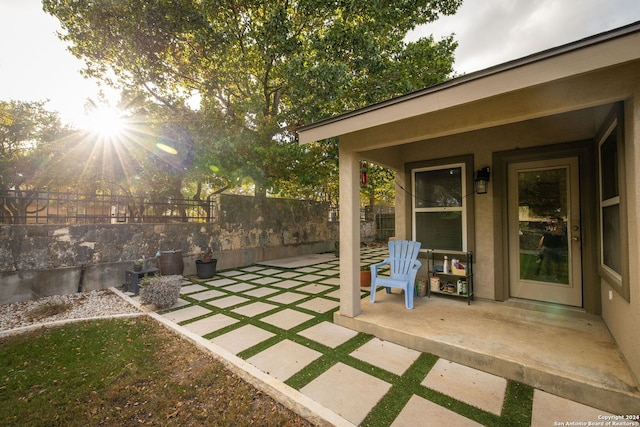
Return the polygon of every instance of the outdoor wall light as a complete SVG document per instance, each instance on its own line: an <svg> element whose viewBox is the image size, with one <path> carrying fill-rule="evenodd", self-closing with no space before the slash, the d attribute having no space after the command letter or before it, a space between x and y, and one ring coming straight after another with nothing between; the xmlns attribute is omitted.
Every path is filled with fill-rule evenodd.
<svg viewBox="0 0 640 427"><path fill-rule="evenodd" d="M476 194L486 194L488 185L490 178L490 170L489 166L484 168L480 169L475 172L475 186Z"/></svg>

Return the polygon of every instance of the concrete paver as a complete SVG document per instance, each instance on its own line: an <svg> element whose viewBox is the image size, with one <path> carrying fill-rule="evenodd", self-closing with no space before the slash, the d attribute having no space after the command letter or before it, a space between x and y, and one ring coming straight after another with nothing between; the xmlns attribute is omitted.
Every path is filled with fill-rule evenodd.
<svg viewBox="0 0 640 427"><path fill-rule="evenodd" d="M249 317L253 317L271 310L278 308L277 305L270 304L262 302L256 302L231 310L235 313L243 315Z"/></svg>
<svg viewBox="0 0 640 427"><path fill-rule="evenodd" d="M305 309L319 313L325 313L339 306L339 302L323 298L314 298L310 300L299 304L297 306Z"/></svg>
<svg viewBox="0 0 640 427"><path fill-rule="evenodd" d="M183 325L186 329L201 336L205 335L223 328L239 321L223 314L215 314L215 315L193 322Z"/></svg>
<svg viewBox="0 0 640 427"><path fill-rule="evenodd" d="M288 292L282 294L276 295L267 299L270 301L275 302L283 304L290 304L309 297L306 295L294 292Z"/></svg>
<svg viewBox="0 0 640 427"><path fill-rule="evenodd" d="M483 425L464 417L450 410L436 404L426 399L413 395L401 412L391 425L391 427L416 427L417 425L426 426L443 426L472 427L481 426Z"/></svg>
<svg viewBox="0 0 640 427"><path fill-rule="evenodd" d="M381 340L377 338L373 338L350 354L351 356L398 375L402 375L417 359L422 353L387 341Z"/></svg>
<svg viewBox="0 0 640 427"><path fill-rule="evenodd" d="M309 320L313 319L314 316L295 310L288 308L276 313L260 319L263 322L268 323L277 327L287 330L299 325Z"/></svg>
<svg viewBox="0 0 640 427"><path fill-rule="evenodd" d="M246 361L279 380L285 381L322 355L322 353L306 347L289 340L284 340L246 360Z"/></svg>
<svg viewBox="0 0 640 427"><path fill-rule="evenodd" d="M212 339L211 341L230 352L236 354L260 343L276 335L275 334L253 325L246 325Z"/></svg>
<svg viewBox="0 0 640 427"><path fill-rule="evenodd" d="M191 306L185 308L167 313L162 315L169 320L177 323L207 314L212 312L204 307L198 306Z"/></svg>
<svg viewBox="0 0 640 427"><path fill-rule="evenodd" d="M604 416L612 416L612 414L560 397L536 389L534 391L532 417L531 427L542 427L564 425L571 425L567 423L575 423L572 425L607 425L607 420L603 419Z"/></svg>
<svg viewBox="0 0 640 427"><path fill-rule="evenodd" d="M210 305L220 308L225 308L237 305L251 300L241 297L237 295L232 295L230 296L210 301L206 302Z"/></svg>
<svg viewBox="0 0 640 427"><path fill-rule="evenodd" d="M503 378L472 368L442 359L439 359L421 384L425 386L497 415L501 414L506 389L507 381Z"/></svg>
<svg viewBox="0 0 640 427"><path fill-rule="evenodd" d="M236 280L230 279L226 278L228 279L219 279L213 280L206 282L206 284L211 286L218 287L223 287L237 282Z"/></svg>
<svg viewBox="0 0 640 427"><path fill-rule="evenodd" d="M190 297L200 301L204 301L210 299L211 299L225 295L228 295L225 293L214 289L212 290L211 290L189 294Z"/></svg>
<svg viewBox="0 0 640 427"><path fill-rule="evenodd" d="M208 290L210 288L197 284L193 284L189 283L188 285L182 286L180 290L180 294L188 294L196 292Z"/></svg>
<svg viewBox="0 0 640 427"><path fill-rule="evenodd" d="M337 363L300 390L304 394L330 409L356 425L361 423L369 412L391 387L391 384L342 363Z"/></svg>
<svg viewBox="0 0 640 427"><path fill-rule="evenodd" d="M344 343L357 335L357 332L347 328L328 322L323 322L318 324L297 333L298 334L329 347L334 348Z"/></svg>
<svg viewBox="0 0 640 427"><path fill-rule="evenodd" d="M289 289L302 285L304 282L299 281L295 280L285 280L278 282L274 282L272 285L279 288Z"/></svg>

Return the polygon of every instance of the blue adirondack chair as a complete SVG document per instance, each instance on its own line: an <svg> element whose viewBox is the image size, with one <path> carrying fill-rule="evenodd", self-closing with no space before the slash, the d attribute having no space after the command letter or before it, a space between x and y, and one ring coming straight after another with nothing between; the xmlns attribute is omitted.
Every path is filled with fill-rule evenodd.
<svg viewBox="0 0 640 427"><path fill-rule="evenodd" d="M377 287L385 287L387 293L391 293L391 288L399 288L404 290L405 298L405 304L407 309L413 309L413 300L416 275L422 263L417 258L421 244L420 242L403 240L389 241L389 257L382 262L370 266L372 275L370 301L374 304ZM378 269L385 265L390 265L390 276L378 276Z"/></svg>

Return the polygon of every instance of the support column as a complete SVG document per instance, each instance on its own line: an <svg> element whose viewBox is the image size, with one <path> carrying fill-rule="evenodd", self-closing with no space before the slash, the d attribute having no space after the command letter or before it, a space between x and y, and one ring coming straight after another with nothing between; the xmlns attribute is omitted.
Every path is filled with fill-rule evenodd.
<svg viewBox="0 0 640 427"><path fill-rule="evenodd" d="M361 313L359 276L360 266L360 216L359 177L359 159L357 153L340 147L339 154L340 215L340 314L349 317L354 317Z"/></svg>

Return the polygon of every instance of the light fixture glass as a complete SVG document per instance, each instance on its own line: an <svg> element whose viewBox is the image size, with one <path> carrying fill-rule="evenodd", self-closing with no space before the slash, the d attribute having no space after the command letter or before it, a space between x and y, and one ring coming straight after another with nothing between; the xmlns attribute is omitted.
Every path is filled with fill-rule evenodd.
<svg viewBox="0 0 640 427"><path fill-rule="evenodd" d="M490 167L486 167L476 171L474 180L475 182L475 188L476 194L486 194L488 189L488 185L490 178Z"/></svg>

